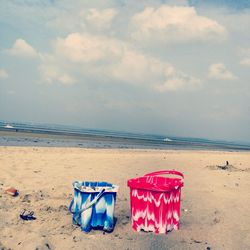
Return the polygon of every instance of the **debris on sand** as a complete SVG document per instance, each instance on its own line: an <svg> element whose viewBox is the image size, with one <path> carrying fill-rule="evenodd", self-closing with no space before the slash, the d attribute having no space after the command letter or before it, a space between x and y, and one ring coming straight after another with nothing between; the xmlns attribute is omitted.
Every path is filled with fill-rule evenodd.
<svg viewBox="0 0 250 250"><path fill-rule="evenodd" d="M231 166L227 160L225 165L218 165L217 168L218 169L231 171L236 170L238 169L236 168L232 165Z"/></svg>
<svg viewBox="0 0 250 250"><path fill-rule="evenodd" d="M20 218L23 220L28 220L26 221L31 220L36 220L36 217L34 217L34 212L33 211L29 211L25 210L20 214Z"/></svg>
<svg viewBox="0 0 250 250"><path fill-rule="evenodd" d="M22 202L25 202L30 203L31 202L30 198L31 200L31 195L29 194L25 194L23 197Z"/></svg>
<svg viewBox="0 0 250 250"><path fill-rule="evenodd" d="M199 244L203 242L200 240L198 240L191 238L191 241L194 243L196 243Z"/></svg>
<svg viewBox="0 0 250 250"><path fill-rule="evenodd" d="M211 170L220 170L232 172L241 171L245 171L241 169L239 169L228 163L228 160L225 165L215 165L207 166L207 168L209 168Z"/></svg>
<svg viewBox="0 0 250 250"><path fill-rule="evenodd" d="M2 244L0 241L0 249L3 250L11 250L11 248L8 248L3 245Z"/></svg>
<svg viewBox="0 0 250 250"><path fill-rule="evenodd" d="M7 189L6 188L5 193L10 195L14 197L18 196L19 194L18 190L13 187Z"/></svg>

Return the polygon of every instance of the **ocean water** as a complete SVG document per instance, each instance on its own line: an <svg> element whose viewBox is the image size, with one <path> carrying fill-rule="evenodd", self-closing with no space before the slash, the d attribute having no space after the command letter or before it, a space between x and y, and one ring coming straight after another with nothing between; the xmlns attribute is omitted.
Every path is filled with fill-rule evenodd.
<svg viewBox="0 0 250 250"><path fill-rule="evenodd" d="M205 150L216 150L239 151L250 151L250 143L229 142L195 138L188 138L159 135L139 133L120 132L114 131L88 129L72 126L55 125L47 124L38 124L14 122L0 121L0 146L36 146L59 147L73 147L96 148L125 148L158 149L179 149L181 150L186 149L190 150L194 149Z"/></svg>

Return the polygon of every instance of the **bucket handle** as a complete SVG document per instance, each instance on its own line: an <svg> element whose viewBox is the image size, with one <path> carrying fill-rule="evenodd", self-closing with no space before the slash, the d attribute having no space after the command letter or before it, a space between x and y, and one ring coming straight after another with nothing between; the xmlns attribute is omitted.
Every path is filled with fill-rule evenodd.
<svg viewBox="0 0 250 250"><path fill-rule="evenodd" d="M78 215L85 211L96 203L106 190L104 187L98 194L99 195L96 195L94 199L83 207L82 209L76 212L72 211L72 207L74 202L74 198L71 200L69 208L69 212L72 212L70 213Z"/></svg>
<svg viewBox="0 0 250 250"><path fill-rule="evenodd" d="M184 179L184 175L182 173L175 170L162 170L160 171L153 172L143 175L146 176L152 176L159 175L168 174L172 174L180 176Z"/></svg>

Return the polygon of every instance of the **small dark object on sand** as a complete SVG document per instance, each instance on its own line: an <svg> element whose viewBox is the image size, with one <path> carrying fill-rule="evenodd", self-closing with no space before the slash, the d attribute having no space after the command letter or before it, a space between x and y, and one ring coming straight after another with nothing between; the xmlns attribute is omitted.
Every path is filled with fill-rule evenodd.
<svg viewBox="0 0 250 250"><path fill-rule="evenodd" d="M228 169L228 165L223 165L225 166L218 166L219 169L226 170Z"/></svg>
<svg viewBox="0 0 250 250"><path fill-rule="evenodd" d="M49 249L51 249L50 245L47 243L44 245Z"/></svg>
<svg viewBox="0 0 250 250"><path fill-rule="evenodd" d="M229 163L230 162L226 161L226 165L220 166L217 167L221 169L224 170L228 170L229 168Z"/></svg>
<svg viewBox="0 0 250 250"><path fill-rule="evenodd" d="M13 187L6 189L5 192L6 193L14 197L18 196L19 194L18 190Z"/></svg>
<svg viewBox="0 0 250 250"><path fill-rule="evenodd" d="M32 211L28 211L24 210L20 215L20 218L24 220L36 220L36 217L34 217L34 212Z"/></svg>
<svg viewBox="0 0 250 250"><path fill-rule="evenodd" d="M196 243L202 243L202 241L197 240L193 240L195 244Z"/></svg>

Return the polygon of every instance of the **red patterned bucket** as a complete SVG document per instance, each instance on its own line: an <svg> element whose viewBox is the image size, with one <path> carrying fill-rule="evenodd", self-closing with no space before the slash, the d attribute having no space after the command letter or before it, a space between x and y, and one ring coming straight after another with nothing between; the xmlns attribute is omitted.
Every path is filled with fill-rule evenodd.
<svg viewBox="0 0 250 250"><path fill-rule="evenodd" d="M147 174L145 176L128 180L128 185L130 188L131 214L132 224L133 229L137 231L143 230L148 232L165 233L173 229L177 230L179 229L180 211L180 207L181 187L183 187L184 177L182 173L174 170L164 170ZM172 178L160 176L166 174L177 175L182 178Z"/></svg>

